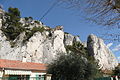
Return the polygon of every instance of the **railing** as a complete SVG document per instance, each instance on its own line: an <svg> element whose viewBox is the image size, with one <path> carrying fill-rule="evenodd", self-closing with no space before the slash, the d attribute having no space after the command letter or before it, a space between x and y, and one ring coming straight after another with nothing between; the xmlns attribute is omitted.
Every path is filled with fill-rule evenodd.
<svg viewBox="0 0 120 80"><path fill-rule="evenodd" d="M111 80L111 77L102 77L101 78L97 78L94 80Z"/></svg>

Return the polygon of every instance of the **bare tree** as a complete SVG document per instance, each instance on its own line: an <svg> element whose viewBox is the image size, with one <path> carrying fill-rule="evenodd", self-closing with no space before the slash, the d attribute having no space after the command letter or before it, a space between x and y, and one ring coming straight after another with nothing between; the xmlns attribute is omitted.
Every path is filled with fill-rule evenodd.
<svg viewBox="0 0 120 80"><path fill-rule="evenodd" d="M107 28L110 28L108 29L112 28L112 29L114 28L118 30L120 29L120 0L58 0L60 1L66 6L68 7L66 8L78 9L76 10L82 12L85 17L85 19L86 19L99 25L108 26ZM108 33L103 35L104 36L103 39L111 41L119 41L120 43L120 33L113 31L112 33Z"/></svg>
<svg viewBox="0 0 120 80"><path fill-rule="evenodd" d="M59 0L64 3L70 8L79 9L81 11L85 11L83 12L87 15L87 19L101 25L105 25L106 27L106 25L110 26L119 25L120 21L120 0Z"/></svg>

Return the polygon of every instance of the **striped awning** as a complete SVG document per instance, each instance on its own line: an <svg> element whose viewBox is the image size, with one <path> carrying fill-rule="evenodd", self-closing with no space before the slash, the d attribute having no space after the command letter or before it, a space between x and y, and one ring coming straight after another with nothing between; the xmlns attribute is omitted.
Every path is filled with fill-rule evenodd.
<svg viewBox="0 0 120 80"><path fill-rule="evenodd" d="M33 72L30 71L26 71L18 70L5 70L5 74L8 75L29 75Z"/></svg>

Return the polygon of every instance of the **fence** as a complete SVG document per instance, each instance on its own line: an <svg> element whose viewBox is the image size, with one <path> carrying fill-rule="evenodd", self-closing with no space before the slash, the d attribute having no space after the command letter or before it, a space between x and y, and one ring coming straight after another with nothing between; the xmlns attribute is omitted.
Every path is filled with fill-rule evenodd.
<svg viewBox="0 0 120 80"><path fill-rule="evenodd" d="M111 77L102 77L101 78L97 78L94 80L111 80Z"/></svg>
<svg viewBox="0 0 120 80"><path fill-rule="evenodd" d="M120 80L120 76L113 76L109 77L103 77L95 79L96 80Z"/></svg>

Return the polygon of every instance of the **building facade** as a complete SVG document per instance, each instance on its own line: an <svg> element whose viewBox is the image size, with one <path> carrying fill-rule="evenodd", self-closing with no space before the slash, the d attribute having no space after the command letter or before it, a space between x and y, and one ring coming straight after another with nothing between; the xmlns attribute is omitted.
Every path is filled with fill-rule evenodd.
<svg viewBox="0 0 120 80"><path fill-rule="evenodd" d="M46 72L46 66L48 65L40 63L25 62L25 60L21 61L9 60L4 59L0 59L0 80L48 80L52 79L50 77L52 76L48 75L47 77Z"/></svg>

